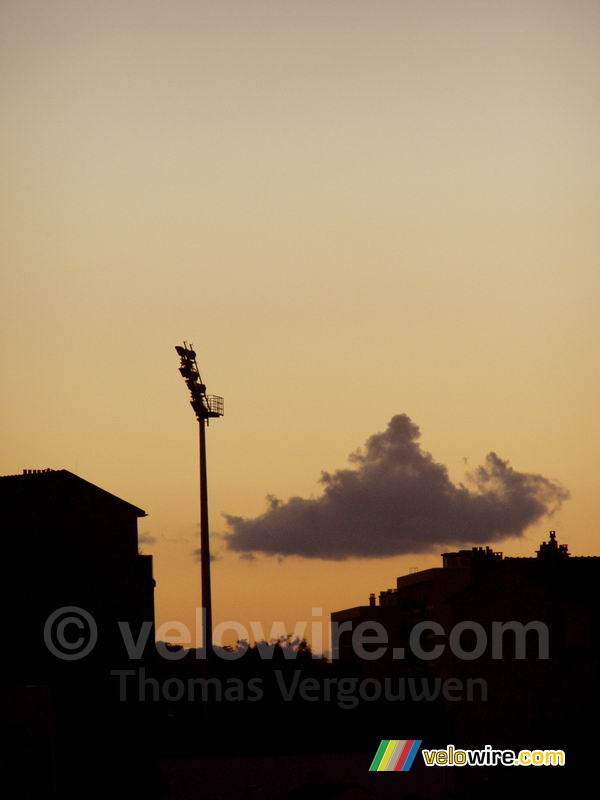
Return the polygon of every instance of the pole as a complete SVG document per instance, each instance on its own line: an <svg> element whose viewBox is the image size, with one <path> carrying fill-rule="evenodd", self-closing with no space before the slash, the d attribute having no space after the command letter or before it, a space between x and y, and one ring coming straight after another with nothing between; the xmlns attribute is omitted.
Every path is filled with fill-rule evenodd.
<svg viewBox="0 0 600 800"><path fill-rule="evenodd" d="M212 631L212 610L211 587L208 508L207 479L205 419L199 418L199 451L200 473L200 542L202 607L204 611L203 626L203 646L207 660L211 657L213 648Z"/></svg>

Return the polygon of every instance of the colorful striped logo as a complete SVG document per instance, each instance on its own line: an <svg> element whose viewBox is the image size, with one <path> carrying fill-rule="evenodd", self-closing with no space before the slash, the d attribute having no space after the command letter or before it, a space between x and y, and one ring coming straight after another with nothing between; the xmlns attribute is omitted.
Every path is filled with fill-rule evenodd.
<svg viewBox="0 0 600 800"><path fill-rule="evenodd" d="M382 740L371 765L368 771L409 771L421 744L422 740Z"/></svg>

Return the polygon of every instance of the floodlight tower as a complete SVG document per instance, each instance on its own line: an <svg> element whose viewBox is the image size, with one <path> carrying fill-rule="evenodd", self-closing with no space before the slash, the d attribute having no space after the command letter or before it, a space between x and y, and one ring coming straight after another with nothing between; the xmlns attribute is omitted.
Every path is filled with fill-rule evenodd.
<svg viewBox="0 0 600 800"><path fill-rule="evenodd" d="M206 453L206 440L205 429L210 419L224 416L224 402L222 397L206 394L206 387L202 381L196 360L196 355L192 345L184 342L183 346L175 346L181 361L179 370L191 394L191 404L197 418L199 427L200 496L200 544L202 606L204 610L203 631L203 645L206 657L210 658L212 651L212 608L210 562L208 507Z"/></svg>

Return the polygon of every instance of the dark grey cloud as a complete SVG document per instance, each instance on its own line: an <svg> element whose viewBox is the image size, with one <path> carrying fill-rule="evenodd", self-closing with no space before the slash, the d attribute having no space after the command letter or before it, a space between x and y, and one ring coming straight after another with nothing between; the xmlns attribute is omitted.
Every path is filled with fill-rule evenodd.
<svg viewBox="0 0 600 800"><path fill-rule="evenodd" d="M210 553L210 561L215 562L219 561L223 559L223 555L219 552L214 552L214 551ZM194 557L199 561L201 558L201 548L194 548L193 553Z"/></svg>
<svg viewBox="0 0 600 800"><path fill-rule="evenodd" d="M557 510L570 494L560 484L541 475L519 472L493 452L489 453L483 465L467 474L465 484L452 482L444 465L436 462L419 444L420 430L406 414L393 416L385 431L371 436L363 448L350 456L351 468L321 473L322 495L316 498L293 497L285 502L269 495L267 511L253 519L225 514L229 529L224 537L229 549L245 554L254 553L339 560L354 557L381 557L428 551L441 546L488 543L505 537L521 535L528 526Z"/></svg>

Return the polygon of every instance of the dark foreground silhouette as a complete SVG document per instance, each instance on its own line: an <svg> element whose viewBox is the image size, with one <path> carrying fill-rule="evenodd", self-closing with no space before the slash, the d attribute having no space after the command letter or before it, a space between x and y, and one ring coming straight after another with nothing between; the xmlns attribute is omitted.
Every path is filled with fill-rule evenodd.
<svg viewBox="0 0 600 800"><path fill-rule="evenodd" d="M307 642L286 640L226 651L207 659L173 645L154 646L152 559L138 552L137 520L145 512L65 471L0 477L5 567L1 591L5 620L2 686L2 796L20 798L266 798L335 797L480 798L575 795L595 762L586 760L596 743L586 732L597 717L599 605L597 590L600 559L571 557L552 535L533 559L506 559L486 549L447 554L442 568L399 578L395 589L381 594L379 602L335 613L333 622L381 622L392 646L408 648L404 660L358 658L345 633L340 639L340 658L331 663L314 657ZM427 747L562 749L567 755L566 767L427 768L419 755L408 773L382 775L367 771L381 739L395 733L421 739ZM439 621L447 631L463 620L474 622L490 636L493 621L542 621L549 631L549 658L540 660L537 640L527 633L525 659L516 659L516 643L507 636L502 658L494 658L490 648L473 660L458 658L447 648L441 657L425 661L409 654L410 629L423 620ZM86 609L97 627L97 645L82 659L64 659L48 648L47 618L58 609ZM68 646L87 641L91 626L66 610L49 631L57 639L61 620L71 619L61 632ZM127 621L135 643L148 623L147 641L132 660L118 622ZM442 681L474 682L472 696L441 690ZM472 651L477 643L468 629L459 639L465 652ZM426 651L440 641L432 633L421 638Z"/></svg>

